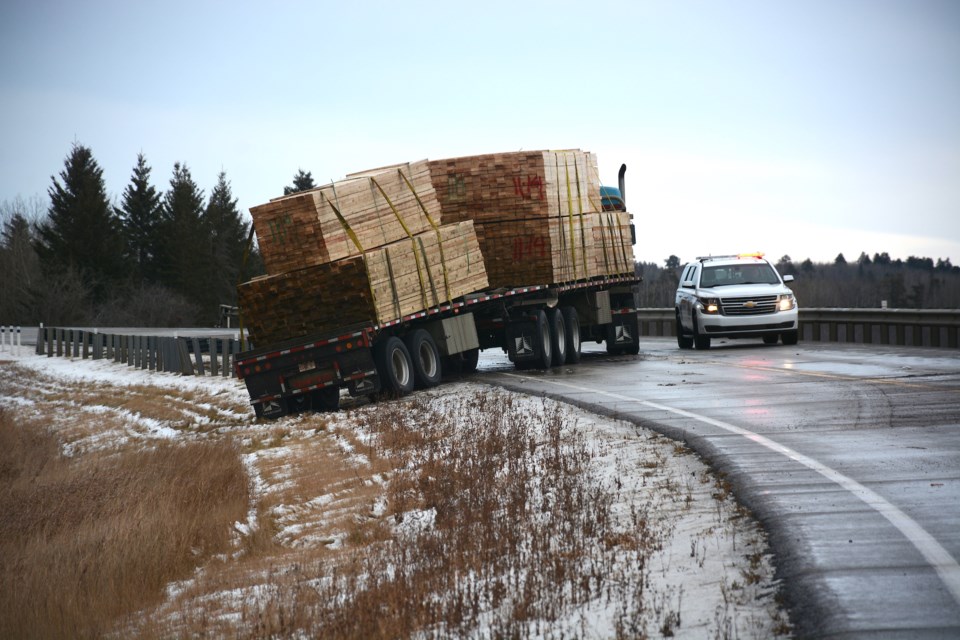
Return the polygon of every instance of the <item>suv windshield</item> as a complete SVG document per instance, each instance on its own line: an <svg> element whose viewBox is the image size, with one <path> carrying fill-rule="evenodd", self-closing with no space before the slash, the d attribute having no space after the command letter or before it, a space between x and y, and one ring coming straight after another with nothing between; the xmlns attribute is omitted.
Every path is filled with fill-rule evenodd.
<svg viewBox="0 0 960 640"><path fill-rule="evenodd" d="M700 287L715 287L731 285L760 284L779 284L780 280L771 266L767 264L749 264L745 265L733 264L721 266L704 266L700 283Z"/></svg>

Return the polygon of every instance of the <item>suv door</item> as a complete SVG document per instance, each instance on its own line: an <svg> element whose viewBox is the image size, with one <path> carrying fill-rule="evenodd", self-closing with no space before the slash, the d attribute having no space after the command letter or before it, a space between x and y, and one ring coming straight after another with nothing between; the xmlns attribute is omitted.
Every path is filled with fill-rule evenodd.
<svg viewBox="0 0 960 640"><path fill-rule="evenodd" d="M676 296L676 300L681 322L685 330L692 331L693 322L692 319L693 308L696 300L696 279L698 275L698 265L694 264L689 264L682 272ZM684 286L684 283L693 281L691 286Z"/></svg>

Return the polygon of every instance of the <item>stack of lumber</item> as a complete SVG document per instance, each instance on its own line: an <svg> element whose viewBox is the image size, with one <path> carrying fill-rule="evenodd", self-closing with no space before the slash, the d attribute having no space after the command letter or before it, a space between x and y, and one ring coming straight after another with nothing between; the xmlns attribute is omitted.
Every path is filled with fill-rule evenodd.
<svg viewBox="0 0 960 640"><path fill-rule="evenodd" d="M428 163L433 186L437 193L445 222L451 222L469 219L479 222L499 221L510 219L546 218L599 210L600 196L596 157L588 152L570 150L499 153L432 161Z"/></svg>
<svg viewBox="0 0 960 640"><path fill-rule="evenodd" d="M365 284L366 270L362 255L330 263L257 278L238 286L238 301L250 339L254 344L262 346L301 336L370 321L370 310L373 306L371 289Z"/></svg>
<svg viewBox="0 0 960 640"><path fill-rule="evenodd" d="M503 287L565 282L633 272L628 215L625 220L627 234L620 233L624 222L618 217L612 219L601 211L600 186L596 155L579 150L502 153L429 161L430 172L444 222L468 219L475 221L491 287Z"/></svg>
<svg viewBox="0 0 960 640"><path fill-rule="evenodd" d="M568 282L633 272L628 213L601 212L596 156L579 150L502 153L404 164L353 174L336 183L275 199L250 210L268 275L240 285L240 303L253 340L260 345L364 322L383 324L482 289Z"/></svg>
<svg viewBox="0 0 960 640"><path fill-rule="evenodd" d="M634 263L631 233L630 214L626 212L610 211L592 215L596 218L597 223L593 227L594 237L593 242L595 263L592 267L594 273L600 275L609 275L632 274L634 270Z"/></svg>
<svg viewBox="0 0 960 640"><path fill-rule="evenodd" d="M360 323L386 323L420 311L443 304L488 286L483 260L472 221L444 225L347 258L257 278L238 287L239 301L252 340L257 344L270 344L294 337L333 330Z"/></svg>
<svg viewBox="0 0 960 640"><path fill-rule="evenodd" d="M262 257L268 273L275 274L331 262L352 256L431 229L431 221L440 225L440 206L433 188L429 169L426 161L368 172L312 190L274 199L250 210Z"/></svg>

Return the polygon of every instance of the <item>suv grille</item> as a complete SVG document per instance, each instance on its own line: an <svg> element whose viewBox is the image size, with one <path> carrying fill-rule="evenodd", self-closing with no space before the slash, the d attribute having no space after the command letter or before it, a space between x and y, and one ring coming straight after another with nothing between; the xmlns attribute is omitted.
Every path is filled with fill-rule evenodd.
<svg viewBox="0 0 960 640"><path fill-rule="evenodd" d="M757 315L771 314L776 312L778 295L768 295L766 296L726 298L721 298L721 307L723 315L732 316Z"/></svg>

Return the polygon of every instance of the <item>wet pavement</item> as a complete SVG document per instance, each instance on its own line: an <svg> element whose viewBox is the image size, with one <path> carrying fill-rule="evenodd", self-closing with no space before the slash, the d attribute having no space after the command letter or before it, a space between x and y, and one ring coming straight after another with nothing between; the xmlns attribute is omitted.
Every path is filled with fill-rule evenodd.
<svg viewBox="0 0 960 640"><path fill-rule="evenodd" d="M679 350L673 338L646 338L639 356L608 356L601 345L585 345L582 363L543 371L515 371L504 355L489 351L481 355L479 380L534 394L549 395L601 413L640 424L687 443L729 480L737 497L766 527L798 638L960 638L960 353L952 349L804 343L792 347L764 345L758 341L717 341L710 351Z"/></svg>

